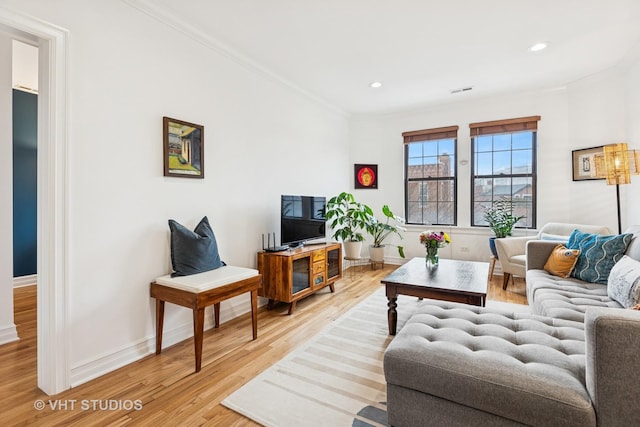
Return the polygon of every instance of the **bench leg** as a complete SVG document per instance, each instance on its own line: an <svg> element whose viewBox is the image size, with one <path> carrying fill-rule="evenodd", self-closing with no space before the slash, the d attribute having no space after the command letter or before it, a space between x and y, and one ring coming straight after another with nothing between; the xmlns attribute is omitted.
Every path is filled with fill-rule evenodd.
<svg viewBox="0 0 640 427"><path fill-rule="evenodd" d="M257 308L257 290L254 290L250 292L251 296L251 308L252 326L253 340L257 339L257 315L258 317Z"/></svg>
<svg viewBox="0 0 640 427"><path fill-rule="evenodd" d="M162 347L163 323L164 313L165 301L156 298L156 355L160 355Z"/></svg>
<svg viewBox="0 0 640 427"><path fill-rule="evenodd" d="M220 323L220 302L214 304L214 327L217 328L219 327Z"/></svg>
<svg viewBox="0 0 640 427"><path fill-rule="evenodd" d="M195 372L200 372L201 368L202 354L203 337L204 323L204 316L205 312L204 308L193 308L194 334L194 339L195 361Z"/></svg>

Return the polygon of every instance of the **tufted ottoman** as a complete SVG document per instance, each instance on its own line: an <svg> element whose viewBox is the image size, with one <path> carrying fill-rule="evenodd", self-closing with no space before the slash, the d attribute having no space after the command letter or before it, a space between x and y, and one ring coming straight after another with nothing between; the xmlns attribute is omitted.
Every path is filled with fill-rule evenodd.
<svg viewBox="0 0 640 427"><path fill-rule="evenodd" d="M391 426L438 425L544 425L583 426L596 424L596 414L585 383L585 335L583 323L524 314L516 314L498 310L441 301L425 300L426 304L416 311L389 346L384 357L384 370L387 383L388 417Z"/></svg>

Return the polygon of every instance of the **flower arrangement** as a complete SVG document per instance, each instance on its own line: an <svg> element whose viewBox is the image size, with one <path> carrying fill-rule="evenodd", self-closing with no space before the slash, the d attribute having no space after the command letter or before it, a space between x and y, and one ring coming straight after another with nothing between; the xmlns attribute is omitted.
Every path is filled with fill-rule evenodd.
<svg viewBox="0 0 640 427"><path fill-rule="evenodd" d="M443 247L452 242L447 233L441 231L437 232L429 230L421 232L419 236L420 241L427 249L425 261L428 267L435 268L439 265L438 249Z"/></svg>
<svg viewBox="0 0 640 427"><path fill-rule="evenodd" d="M447 233L441 231L437 232L429 230L421 232L419 236L420 242L423 245L427 248L441 248L452 242Z"/></svg>

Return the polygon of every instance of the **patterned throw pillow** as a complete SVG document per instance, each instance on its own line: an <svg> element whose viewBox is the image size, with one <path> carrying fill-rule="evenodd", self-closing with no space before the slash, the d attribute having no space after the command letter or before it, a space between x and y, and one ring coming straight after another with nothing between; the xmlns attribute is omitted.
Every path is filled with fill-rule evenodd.
<svg viewBox="0 0 640 427"><path fill-rule="evenodd" d="M171 277L184 276L200 273L218 268L224 265L219 256L215 235L205 215L193 231L190 230L173 220L169 220L169 227L171 231L171 246L170 244L172 266L174 270Z"/></svg>
<svg viewBox="0 0 640 427"><path fill-rule="evenodd" d="M575 265L581 250L575 249L568 249L562 244L558 244L553 250L544 266L544 270L553 275L564 278L568 278Z"/></svg>
<svg viewBox="0 0 640 427"><path fill-rule="evenodd" d="M611 270L608 281L607 292L609 297L619 303L626 308L634 307L635 305L640 303L640 262L637 261L625 255Z"/></svg>
<svg viewBox="0 0 640 427"><path fill-rule="evenodd" d="M570 236L567 244L567 248L580 250L580 255L570 276L585 281L593 283L607 284L608 277L612 267L623 257L627 248L633 237L633 234L610 235L605 235L585 233L575 229Z"/></svg>

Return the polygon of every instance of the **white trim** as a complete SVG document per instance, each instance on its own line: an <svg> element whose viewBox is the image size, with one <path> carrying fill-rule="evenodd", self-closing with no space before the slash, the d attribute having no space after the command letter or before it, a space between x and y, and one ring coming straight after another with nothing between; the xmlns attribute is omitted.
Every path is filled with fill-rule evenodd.
<svg viewBox="0 0 640 427"><path fill-rule="evenodd" d="M13 286L14 288L23 287L29 286L38 284L37 283L37 278L38 278L37 274L32 274L34 275L28 275L24 276L16 277L13 278Z"/></svg>
<svg viewBox="0 0 640 427"><path fill-rule="evenodd" d="M15 324L11 324L13 325L6 327L2 329L0 329L0 345L19 340L19 338Z"/></svg>
<svg viewBox="0 0 640 427"><path fill-rule="evenodd" d="M262 75L270 80L290 89L327 108L343 117L349 117L349 113L324 99L302 88L272 71L261 65L252 59L214 38L190 24L182 20L159 5L149 0L122 0L123 2L157 20L192 39L206 47L218 53L242 66L247 69Z"/></svg>
<svg viewBox="0 0 640 427"><path fill-rule="evenodd" d="M0 24L7 26L19 37L36 41L39 48L38 145L38 209L37 216L38 238L37 261L38 281L37 306L37 345L38 387L51 396L69 388L69 348L67 332L68 317L67 249L68 233L67 166L68 90L68 31L34 17L0 7Z"/></svg>
<svg viewBox="0 0 640 427"><path fill-rule="evenodd" d="M135 362L155 352L155 333L134 343L121 348L115 351L90 360L86 360L71 368L71 387L75 387L113 371L119 368ZM193 322L189 321L170 329L165 328L163 335L163 349L167 348L185 340L189 340L188 344L193 349ZM250 312L250 299L241 297L235 299L235 303L228 304L222 303L220 316L221 320L220 328L224 328L224 319L231 319ZM212 308L206 308L204 331L208 330L214 327ZM216 345L214 336L209 340L205 339L203 345ZM250 328L247 324L246 333L246 340L252 340ZM266 305L266 299L259 305ZM243 340L242 335L238 340Z"/></svg>

